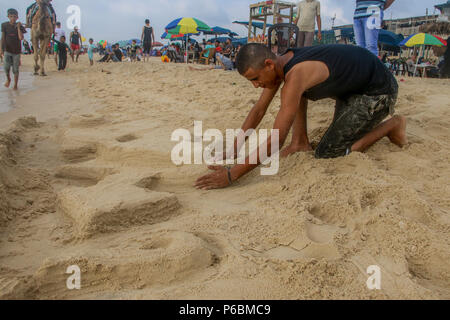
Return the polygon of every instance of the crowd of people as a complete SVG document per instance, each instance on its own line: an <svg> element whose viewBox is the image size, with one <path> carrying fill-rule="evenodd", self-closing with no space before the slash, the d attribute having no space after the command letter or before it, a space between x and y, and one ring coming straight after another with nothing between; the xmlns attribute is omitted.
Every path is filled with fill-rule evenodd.
<svg viewBox="0 0 450 320"><path fill-rule="evenodd" d="M230 38L220 41L219 39L196 41L192 39L186 39L181 43L172 43L160 49L154 48L155 38L154 31L149 19L145 19L145 24L142 28L140 43L136 40L124 47L117 43L109 47L94 43L94 39L89 39L87 45L83 46L84 39L76 26L67 37L57 18L50 1L49 7L51 20L54 27L54 34L49 45L48 51L49 55L54 55L54 59L59 71L64 71L67 66L67 59L69 54L73 63L77 63L81 54L87 54L91 67L94 63L94 53L99 53L101 58L97 61L103 63L129 61L133 62L148 61L151 56L162 56L164 62L194 62L207 65L207 68L190 68L194 70L202 70L215 69L232 70L236 68L236 58L241 48L239 43L234 44ZM38 7L34 2L27 10L25 27L18 20L18 11L10 8L7 13L9 21L2 24L2 42L0 58L5 60L4 67L7 77L5 85L9 86L11 82L10 73L11 68L15 77L15 88L17 88L18 72L22 50L22 42L25 54L32 54L35 48L23 38L27 27L31 27L32 21ZM374 54L379 56L378 35L385 12L396 0L355 0L354 25L356 44L368 50ZM399 57L379 57L385 65L395 76L406 76L450 77L450 64L449 49L445 54L437 55L437 60L420 58L413 55L407 59ZM299 34L288 47L302 48L312 46L316 28L318 28L317 39L321 41L321 9L319 0L301 0L297 5L298 10L294 23L298 26ZM277 35L272 38L271 49L277 51ZM283 23L283 19L278 17L277 23ZM374 15L379 18L372 19Z"/></svg>

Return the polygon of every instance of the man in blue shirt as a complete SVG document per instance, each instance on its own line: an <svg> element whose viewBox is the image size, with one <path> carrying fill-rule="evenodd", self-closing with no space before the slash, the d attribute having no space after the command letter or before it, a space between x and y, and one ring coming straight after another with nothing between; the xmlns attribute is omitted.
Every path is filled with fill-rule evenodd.
<svg viewBox="0 0 450 320"><path fill-rule="evenodd" d="M367 49L378 56L378 38L384 16L384 10L388 9L392 5L395 0L356 0L356 8L354 16L354 27L355 37L357 45Z"/></svg>

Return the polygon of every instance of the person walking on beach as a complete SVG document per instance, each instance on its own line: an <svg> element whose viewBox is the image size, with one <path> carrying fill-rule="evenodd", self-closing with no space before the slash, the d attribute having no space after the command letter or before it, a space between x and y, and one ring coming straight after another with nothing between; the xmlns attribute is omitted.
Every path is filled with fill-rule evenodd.
<svg viewBox="0 0 450 320"><path fill-rule="evenodd" d="M61 27L61 23L59 22L57 22L54 34L54 40L56 40L54 46L55 58L55 62L58 67L58 53L57 55L58 49L58 45L56 41L60 41L62 36L66 37L65 36L65 32Z"/></svg>
<svg viewBox="0 0 450 320"><path fill-rule="evenodd" d="M155 37L154 36L154 32L153 27L150 26L150 20L146 18L145 22L145 26L143 28L141 38L141 42L143 46L143 60L144 62L149 61Z"/></svg>
<svg viewBox="0 0 450 320"><path fill-rule="evenodd" d="M10 9L6 12L10 22L6 22L1 25L1 37L0 56L4 56L4 69L7 79L4 85L6 88L10 88L11 80L10 72L12 68L14 76L14 90L18 90L19 70L22 46L21 47L21 42L24 38L23 34L27 31L18 20L18 11L15 9Z"/></svg>
<svg viewBox="0 0 450 320"><path fill-rule="evenodd" d="M321 23L321 12L320 1L316 0L303 0L297 3L297 17L295 23L299 28L299 37L297 40L297 46L300 48L312 46L314 38L316 20L317 20L318 32L318 38L320 42L322 40L322 36L321 32L322 28Z"/></svg>
<svg viewBox="0 0 450 320"><path fill-rule="evenodd" d="M60 41L56 40L57 39L54 40L57 45L58 50L57 50L56 54L58 55L59 61L58 67L58 71L65 71L67 64L67 54L68 50L71 54L71 48L67 45L65 36L61 36Z"/></svg>
<svg viewBox="0 0 450 320"><path fill-rule="evenodd" d="M377 56L379 55L378 42L379 32L381 28L384 17L384 10L388 9L393 4L395 0L356 0L356 7L354 15L354 28L356 44L359 46L367 49Z"/></svg>
<svg viewBox="0 0 450 320"><path fill-rule="evenodd" d="M88 52L88 56L90 63L91 66L95 65L94 64L94 59L93 54L94 56L94 49L97 47L93 44L94 42L95 41L91 38L89 39Z"/></svg>
<svg viewBox="0 0 450 320"><path fill-rule="evenodd" d="M76 25L73 32L71 32L70 37L70 41L71 45L70 45L72 52L71 56L73 62L77 62L78 63L79 56L81 51L80 51L82 47L82 37L80 33L78 32L78 28ZM74 56L76 55L76 60L74 60Z"/></svg>
<svg viewBox="0 0 450 320"><path fill-rule="evenodd" d="M336 100L334 120L315 151L315 158L322 159L342 157L354 152L363 152L384 137L388 137L391 142L401 147L407 143L406 132L406 118L397 115L386 121L382 122L388 115L393 115L398 93L398 82L377 57L365 49L349 45L326 45L296 49L289 49L286 54L277 57L268 47L261 44L252 43L245 46L239 52L236 63L239 73L252 83L255 88L264 88L259 100L250 112L242 127L243 132L257 128L267 111L269 106L282 84L281 95L281 107L275 120L273 128L279 132L278 142L281 149L293 127L292 143L281 152L281 156L286 157L297 152L313 151L307 133L307 114L308 100L318 100L331 98ZM217 166L208 167L214 172L197 179L195 188L208 190L226 187L256 168L257 164L251 164L249 156L244 163L236 165L232 168ZM238 155L241 147L236 138L232 155ZM272 148L272 139L268 137L266 149L270 158ZM258 157L258 164L265 160ZM261 155L259 147L255 154ZM231 155L227 152L223 159Z"/></svg>

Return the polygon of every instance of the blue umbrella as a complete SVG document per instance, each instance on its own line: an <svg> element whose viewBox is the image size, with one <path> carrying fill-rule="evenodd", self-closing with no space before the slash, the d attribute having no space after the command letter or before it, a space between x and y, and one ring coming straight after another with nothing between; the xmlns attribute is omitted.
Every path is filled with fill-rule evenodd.
<svg viewBox="0 0 450 320"><path fill-rule="evenodd" d="M228 35L232 37L237 36L239 35L229 29L224 28L216 26L217 27L212 28L212 30L210 31L203 31L204 34L213 35Z"/></svg>

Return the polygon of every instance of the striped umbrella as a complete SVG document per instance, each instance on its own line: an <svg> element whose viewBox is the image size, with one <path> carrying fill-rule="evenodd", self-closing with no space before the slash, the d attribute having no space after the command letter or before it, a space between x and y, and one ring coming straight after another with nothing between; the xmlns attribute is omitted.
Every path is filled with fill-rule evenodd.
<svg viewBox="0 0 450 320"><path fill-rule="evenodd" d="M191 18L187 17L188 18L179 18L173 21L166 26L166 32L170 34L193 34L198 33L202 31L211 31L212 29L205 23L195 18Z"/></svg>
<svg viewBox="0 0 450 320"><path fill-rule="evenodd" d="M444 40L438 37L425 33L419 33L411 36L405 39L401 42L398 44L401 46L413 47L415 46L422 45L441 46L445 46L448 44Z"/></svg>
<svg viewBox="0 0 450 320"><path fill-rule="evenodd" d="M192 34L171 34L166 32L161 35L161 39L170 40L183 40L183 38L186 38L190 36L195 35L197 36L201 34L200 33Z"/></svg>

